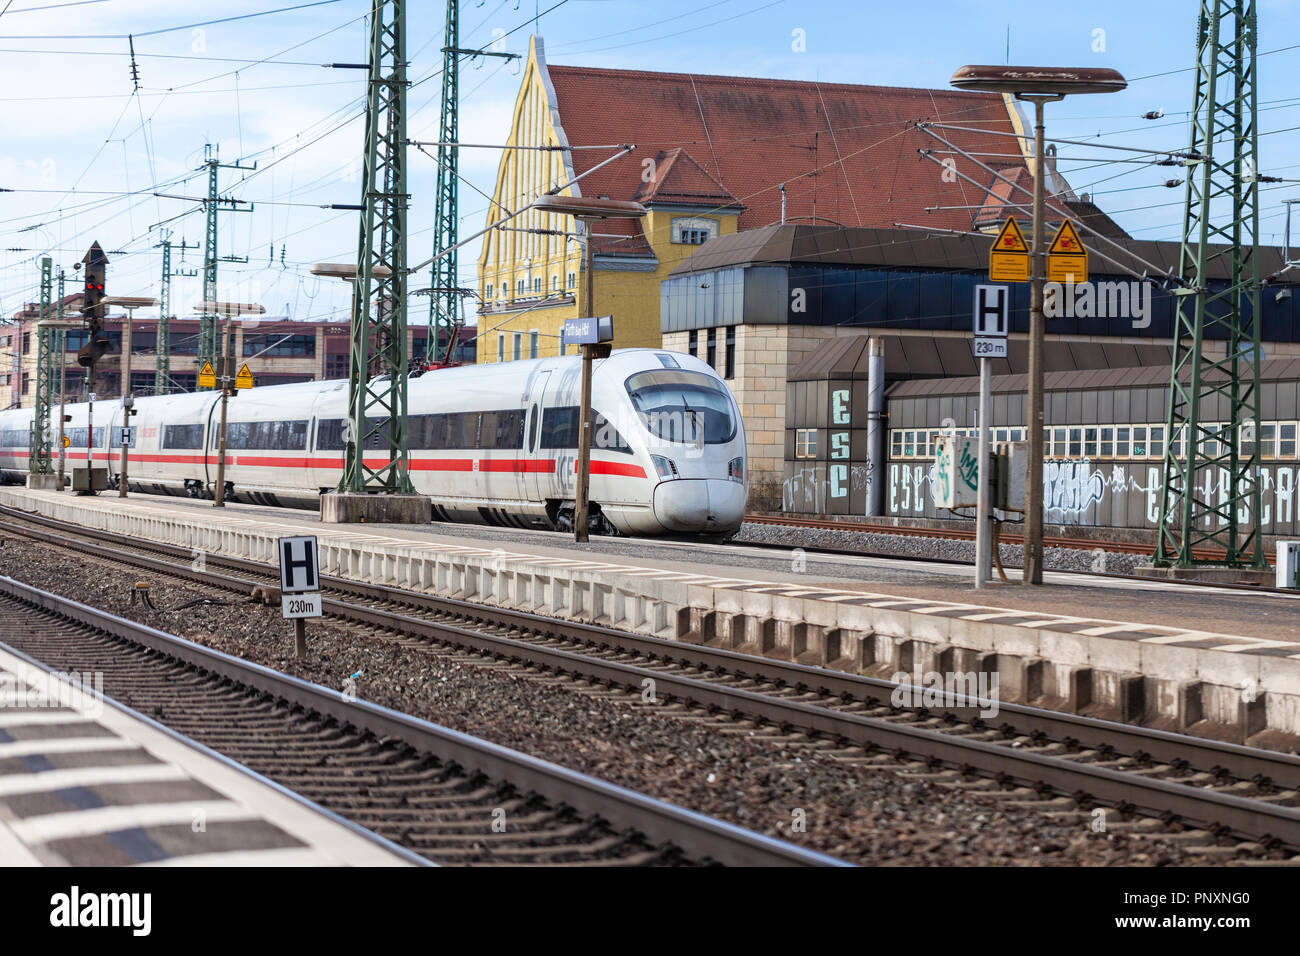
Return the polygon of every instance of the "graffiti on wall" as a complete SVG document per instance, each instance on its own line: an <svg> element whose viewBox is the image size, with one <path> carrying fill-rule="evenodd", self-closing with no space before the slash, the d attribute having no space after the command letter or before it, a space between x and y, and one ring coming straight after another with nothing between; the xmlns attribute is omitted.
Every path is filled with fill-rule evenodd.
<svg viewBox="0 0 1300 956"><path fill-rule="evenodd" d="M1093 462L1087 459L1045 461L1044 474L1044 503L1046 520L1056 524L1113 525L1111 514L1130 517L1118 519L1132 525L1153 527L1158 523L1163 471L1158 463L1123 464ZM889 514L903 516L937 516L935 502L936 478L933 463L892 462L889 466L887 505ZM1300 487L1300 467L1289 465L1265 465L1260 472L1261 495L1260 526L1267 532L1300 521L1297 492ZM1229 473L1227 469L1205 469L1198 477L1197 494L1202 500L1226 503L1229 496ZM1237 515L1239 522L1250 524L1249 508L1242 504ZM1226 525L1226 518L1207 515L1203 520L1206 528L1216 521ZM1141 524L1131 519L1137 513L1145 519Z"/></svg>

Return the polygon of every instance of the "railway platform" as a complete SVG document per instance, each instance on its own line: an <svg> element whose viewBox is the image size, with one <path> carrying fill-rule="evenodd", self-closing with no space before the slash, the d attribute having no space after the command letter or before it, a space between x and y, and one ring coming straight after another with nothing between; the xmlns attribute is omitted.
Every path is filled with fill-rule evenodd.
<svg viewBox="0 0 1300 956"><path fill-rule="evenodd" d="M70 680L0 645L0 866L367 866L412 865L417 858L95 692L93 674Z"/></svg>
<svg viewBox="0 0 1300 956"><path fill-rule="evenodd" d="M278 536L308 533L318 534L324 574L610 626L650 635L875 676L994 673L1001 699L1219 738L1294 748L1300 735L1300 596L1078 574L1048 573L1045 588L1005 586L975 592L968 567L873 557L774 554L743 546L619 540L594 541L579 550L563 536L455 525L324 526L312 512L231 503L223 512L204 501L150 496L77 498L55 492L2 488L0 504L88 527L192 548L196 555L226 555L273 563Z"/></svg>

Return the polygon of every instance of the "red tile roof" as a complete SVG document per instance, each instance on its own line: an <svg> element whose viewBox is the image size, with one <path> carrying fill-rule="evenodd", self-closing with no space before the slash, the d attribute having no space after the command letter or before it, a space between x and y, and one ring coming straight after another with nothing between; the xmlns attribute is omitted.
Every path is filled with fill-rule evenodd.
<svg viewBox="0 0 1300 956"><path fill-rule="evenodd" d="M688 160L745 208L740 214L740 229L750 229L781 220L781 182L786 184L787 221L828 220L850 226L887 226L897 221L968 230L985 196L979 188L950 175L917 150L946 148L911 126L915 121L928 119L1004 133L1014 132L1001 96L966 92L558 66L547 67L558 104L559 119L571 145L636 143L634 153L596 172L579 184L584 195L632 199L647 186L642 181L643 162L681 147L690 157L674 156L668 171L658 170L665 188L696 188L706 181L698 176L674 185L672 171ZM1013 151L1013 139L948 130L943 135L967 150L994 153ZM579 174L609 157L598 149L573 152L574 168ZM969 161L958 157L958 169L982 181L987 177ZM926 206L968 206L972 209L925 213ZM598 231L612 233L630 224L609 222ZM607 244L598 244L597 253L615 251Z"/></svg>
<svg viewBox="0 0 1300 956"><path fill-rule="evenodd" d="M724 208L740 210L741 205L730 192L700 166L688 152L679 146L669 150L661 150L654 158L654 164L650 168L653 177L640 185L634 198L643 204L650 205L656 203L699 206L707 208Z"/></svg>

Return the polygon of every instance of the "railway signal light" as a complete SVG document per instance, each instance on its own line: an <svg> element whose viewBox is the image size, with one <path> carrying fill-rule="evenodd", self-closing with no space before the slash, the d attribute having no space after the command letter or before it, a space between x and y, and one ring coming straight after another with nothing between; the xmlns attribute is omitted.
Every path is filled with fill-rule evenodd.
<svg viewBox="0 0 1300 956"><path fill-rule="evenodd" d="M110 350L111 342L108 333L96 327L92 333L90 342L79 350L77 354L78 364L84 367L91 367ZM92 320L93 325L97 326L97 322Z"/></svg>

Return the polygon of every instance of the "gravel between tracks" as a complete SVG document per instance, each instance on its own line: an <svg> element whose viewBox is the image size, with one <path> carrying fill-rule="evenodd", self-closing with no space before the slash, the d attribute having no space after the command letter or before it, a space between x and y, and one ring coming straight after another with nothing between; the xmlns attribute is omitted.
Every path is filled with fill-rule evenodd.
<svg viewBox="0 0 1300 956"><path fill-rule="evenodd" d="M736 543L756 543L877 553L929 559L973 562L975 545L972 540L839 529L829 529L746 522L732 541ZM1044 567L1049 570L1076 571L1132 574L1137 567L1150 561L1148 556L1104 550L1099 544L1096 549L1087 550L1072 548L1048 547L1044 549ZM1019 567L1022 555L1021 545L1000 544L999 551L1004 567Z"/></svg>
<svg viewBox="0 0 1300 956"><path fill-rule="evenodd" d="M132 584L151 575L11 536L0 545L0 573L322 685L338 687L355 671L361 698L451 727L759 831L864 864L949 865L1160 865L1203 862L1174 843L1049 821L1039 812L948 789L880 769L846 764L809 748L756 740L654 712L638 701L596 698L548 681L452 659L453 654L402 647L373 635L317 621L309 625L310 658L301 662L291 656L292 624L281 620L278 610L232 599L233 606L199 604L181 611L166 611L205 597L202 591L171 580L154 579L154 611L128 603ZM790 832L798 810L805 814L806 833Z"/></svg>

